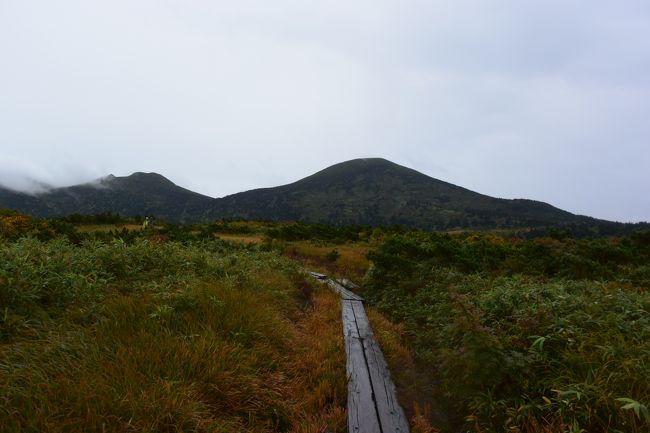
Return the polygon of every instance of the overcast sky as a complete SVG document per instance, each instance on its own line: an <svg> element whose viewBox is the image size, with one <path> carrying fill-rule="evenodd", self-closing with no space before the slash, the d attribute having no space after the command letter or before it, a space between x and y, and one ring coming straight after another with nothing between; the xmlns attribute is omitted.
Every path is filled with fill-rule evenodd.
<svg viewBox="0 0 650 433"><path fill-rule="evenodd" d="M473 190L498 197L538 199L576 213L623 221L650 220L650 3L646 0L358 0L239 0L235 1L165 0L0 0L0 184L25 189L33 180L63 186L110 174L127 175L135 171L157 171L184 187L212 196L291 182L337 162L360 157L379 156Z"/></svg>

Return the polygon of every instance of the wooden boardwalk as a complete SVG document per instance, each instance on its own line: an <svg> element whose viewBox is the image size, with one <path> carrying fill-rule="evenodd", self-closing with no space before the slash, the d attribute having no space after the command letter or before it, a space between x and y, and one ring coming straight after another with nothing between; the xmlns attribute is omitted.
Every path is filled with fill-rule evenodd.
<svg viewBox="0 0 650 433"><path fill-rule="evenodd" d="M342 309L342 317L347 359L348 391L348 433L408 433L409 429L407 419L397 400L395 388L382 352L370 326L363 304L363 298L350 291L339 282L328 278L321 274L311 273L315 278L327 283L329 287L341 295Z"/></svg>

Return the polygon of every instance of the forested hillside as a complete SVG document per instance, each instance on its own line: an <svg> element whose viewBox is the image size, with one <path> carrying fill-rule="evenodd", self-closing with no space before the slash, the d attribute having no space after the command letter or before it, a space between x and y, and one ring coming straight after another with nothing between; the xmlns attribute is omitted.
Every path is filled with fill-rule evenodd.
<svg viewBox="0 0 650 433"><path fill-rule="evenodd" d="M329 167L313 175L287 185L253 190L215 199L181 188L157 173L137 173L124 177L109 176L90 183L63 188L56 188L30 195L0 188L0 207L16 209L36 216L63 217L72 214L91 215L110 212L126 217L153 216L174 222L188 223L207 222L220 219L243 219L302 222L335 225L399 226L428 230L489 229L515 229L544 234L549 227L568 229L577 236L605 236L627 234L649 224L624 224L575 215L542 202L523 199L510 200L491 197L448 183L380 158L352 160Z"/></svg>

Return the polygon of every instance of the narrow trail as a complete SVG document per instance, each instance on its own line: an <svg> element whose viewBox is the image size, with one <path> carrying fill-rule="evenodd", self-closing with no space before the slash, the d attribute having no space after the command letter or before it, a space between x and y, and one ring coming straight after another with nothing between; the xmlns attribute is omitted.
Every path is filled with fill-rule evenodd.
<svg viewBox="0 0 650 433"><path fill-rule="evenodd" d="M347 360L348 392L347 406L348 414L348 432L353 433L408 433L409 429L407 419L397 399L395 387L379 344L374 335L363 305L364 299L347 289L344 284L351 288L356 287L347 280L334 280L322 274L310 272L311 276L326 284L333 290L340 294L342 305L342 318Z"/></svg>

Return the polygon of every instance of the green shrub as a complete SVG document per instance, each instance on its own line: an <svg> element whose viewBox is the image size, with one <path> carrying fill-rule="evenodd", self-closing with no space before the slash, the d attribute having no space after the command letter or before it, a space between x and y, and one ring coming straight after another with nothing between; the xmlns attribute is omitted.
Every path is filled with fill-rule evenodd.
<svg viewBox="0 0 650 433"><path fill-rule="evenodd" d="M505 240L484 235L419 235L395 236L370 255L374 265L365 280L366 298L393 320L404 323L413 340L413 346L419 359L430 367L439 380L436 399L450 413L449 431L473 424L482 431L601 431L644 432L650 428L644 409L650 402L650 295L647 290L648 249L643 243L625 239L602 241L577 241L570 239Z"/></svg>

